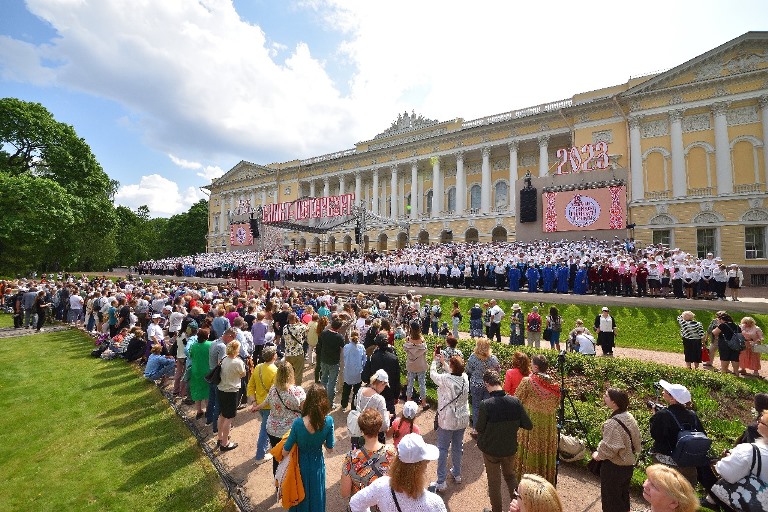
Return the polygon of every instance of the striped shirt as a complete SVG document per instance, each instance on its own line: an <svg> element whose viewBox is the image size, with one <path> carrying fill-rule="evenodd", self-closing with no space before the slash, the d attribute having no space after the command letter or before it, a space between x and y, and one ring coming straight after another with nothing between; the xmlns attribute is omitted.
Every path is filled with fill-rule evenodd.
<svg viewBox="0 0 768 512"><path fill-rule="evenodd" d="M701 323L693 320L689 321L684 320L682 316L678 316L677 320L680 326L681 335L683 339L701 339L704 335L704 331L703 327Z"/></svg>

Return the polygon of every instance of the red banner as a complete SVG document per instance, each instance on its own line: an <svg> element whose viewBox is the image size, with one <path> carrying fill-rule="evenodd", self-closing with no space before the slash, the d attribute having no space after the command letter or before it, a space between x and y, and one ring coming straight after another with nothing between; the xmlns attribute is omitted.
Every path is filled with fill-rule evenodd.
<svg viewBox="0 0 768 512"><path fill-rule="evenodd" d="M296 221L317 218L334 217L352 215L354 203L354 194L344 194L346 195L303 199L297 201L264 205L262 211L262 222L267 223Z"/></svg>
<svg viewBox="0 0 768 512"><path fill-rule="evenodd" d="M626 190L624 186L557 192L548 192L543 194L544 211L543 220L543 232L551 232L581 230L605 230L624 229L626 225Z"/></svg>

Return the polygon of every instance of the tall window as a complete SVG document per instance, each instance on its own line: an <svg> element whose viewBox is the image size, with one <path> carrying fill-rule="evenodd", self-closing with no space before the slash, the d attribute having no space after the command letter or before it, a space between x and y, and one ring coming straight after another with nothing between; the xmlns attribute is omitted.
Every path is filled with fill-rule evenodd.
<svg viewBox="0 0 768 512"><path fill-rule="evenodd" d="M765 258L766 232L766 226L750 226L745 228L745 258L750 259Z"/></svg>
<svg viewBox="0 0 768 512"><path fill-rule="evenodd" d="M447 210L453 213L456 209L456 194L457 192L455 187L453 187L448 190L448 206Z"/></svg>
<svg viewBox="0 0 768 512"><path fill-rule="evenodd" d="M700 258L705 258L709 252L716 253L716 228L701 228L697 230L697 256Z"/></svg>
<svg viewBox="0 0 768 512"><path fill-rule="evenodd" d="M427 214L431 215L432 211L432 205L433 191L430 190L426 195L426 202L424 210Z"/></svg>
<svg viewBox="0 0 768 512"><path fill-rule="evenodd" d="M479 209L481 206L481 186L476 184L471 187L470 192L470 209Z"/></svg>
<svg viewBox="0 0 768 512"><path fill-rule="evenodd" d="M507 206L508 202L508 187L507 182L501 181L495 184L495 198L494 203L496 207L502 207Z"/></svg>
<svg viewBox="0 0 768 512"><path fill-rule="evenodd" d="M653 244L655 245L662 244L670 247L671 241L671 230L653 230Z"/></svg>

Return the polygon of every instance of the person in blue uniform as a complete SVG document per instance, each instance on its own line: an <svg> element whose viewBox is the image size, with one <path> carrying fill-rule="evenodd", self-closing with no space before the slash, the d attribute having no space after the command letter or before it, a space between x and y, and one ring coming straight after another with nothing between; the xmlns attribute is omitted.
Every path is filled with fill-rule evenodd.
<svg viewBox="0 0 768 512"><path fill-rule="evenodd" d="M508 269L508 275L509 291L514 291L516 292L520 290L520 283L521 273L518 267L511 264Z"/></svg>
<svg viewBox="0 0 768 512"><path fill-rule="evenodd" d="M582 264L576 274L573 290L575 294L583 295L586 294L589 286L588 273L586 266Z"/></svg>
<svg viewBox="0 0 768 512"><path fill-rule="evenodd" d="M540 276L539 270L534 266L530 266L526 272L526 276L528 283L528 292L533 293L537 292L538 287L538 283Z"/></svg>
<svg viewBox="0 0 768 512"><path fill-rule="evenodd" d="M557 277L557 293L563 294L564 293L568 293L569 287L569 268L565 263L561 262L556 271Z"/></svg>
<svg viewBox="0 0 768 512"><path fill-rule="evenodd" d="M555 282L556 274L555 270L550 262L547 262L545 266L542 270L542 291L546 293L550 293L553 291Z"/></svg>

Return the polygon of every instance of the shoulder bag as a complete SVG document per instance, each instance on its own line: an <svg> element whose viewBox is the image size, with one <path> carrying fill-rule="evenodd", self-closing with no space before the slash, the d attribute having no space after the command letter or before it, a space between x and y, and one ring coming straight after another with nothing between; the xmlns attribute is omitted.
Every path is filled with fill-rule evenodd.
<svg viewBox="0 0 768 512"><path fill-rule="evenodd" d="M588 470L595 475L600 476L600 471L603 461L603 460L590 459L587 465ZM617 418L613 417L612 419L616 421L622 427L629 437L631 448L633 454L636 453L633 441L632 436L628 428Z"/></svg>
<svg viewBox="0 0 768 512"><path fill-rule="evenodd" d="M363 436L358 423L358 419L362 411L363 411L367 408L375 393L369 397L365 407L358 407L352 410L348 413L347 420L347 428L350 436L355 437L359 437Z"/></svg>
<svg viewBox="0 0 768 512"><path fill-rule="evenodd" d="M206 374L204 378L209 384L218 385L221 383L221 365L226 356L222 358L216 366Z"/></svg>
<svg viewBox="0 0 768 512"><path fill-rule="evenodd" d="M710 492L734 511L747 512L759 510L764 510L764 503L761 503L759 496L764 495L768 492L768 484L759 478L762 468L762 461L763 455L760 449L753 443L752 448L753 459L749 474L735 483L731 483L721 478L713 485Z"/></svg>

